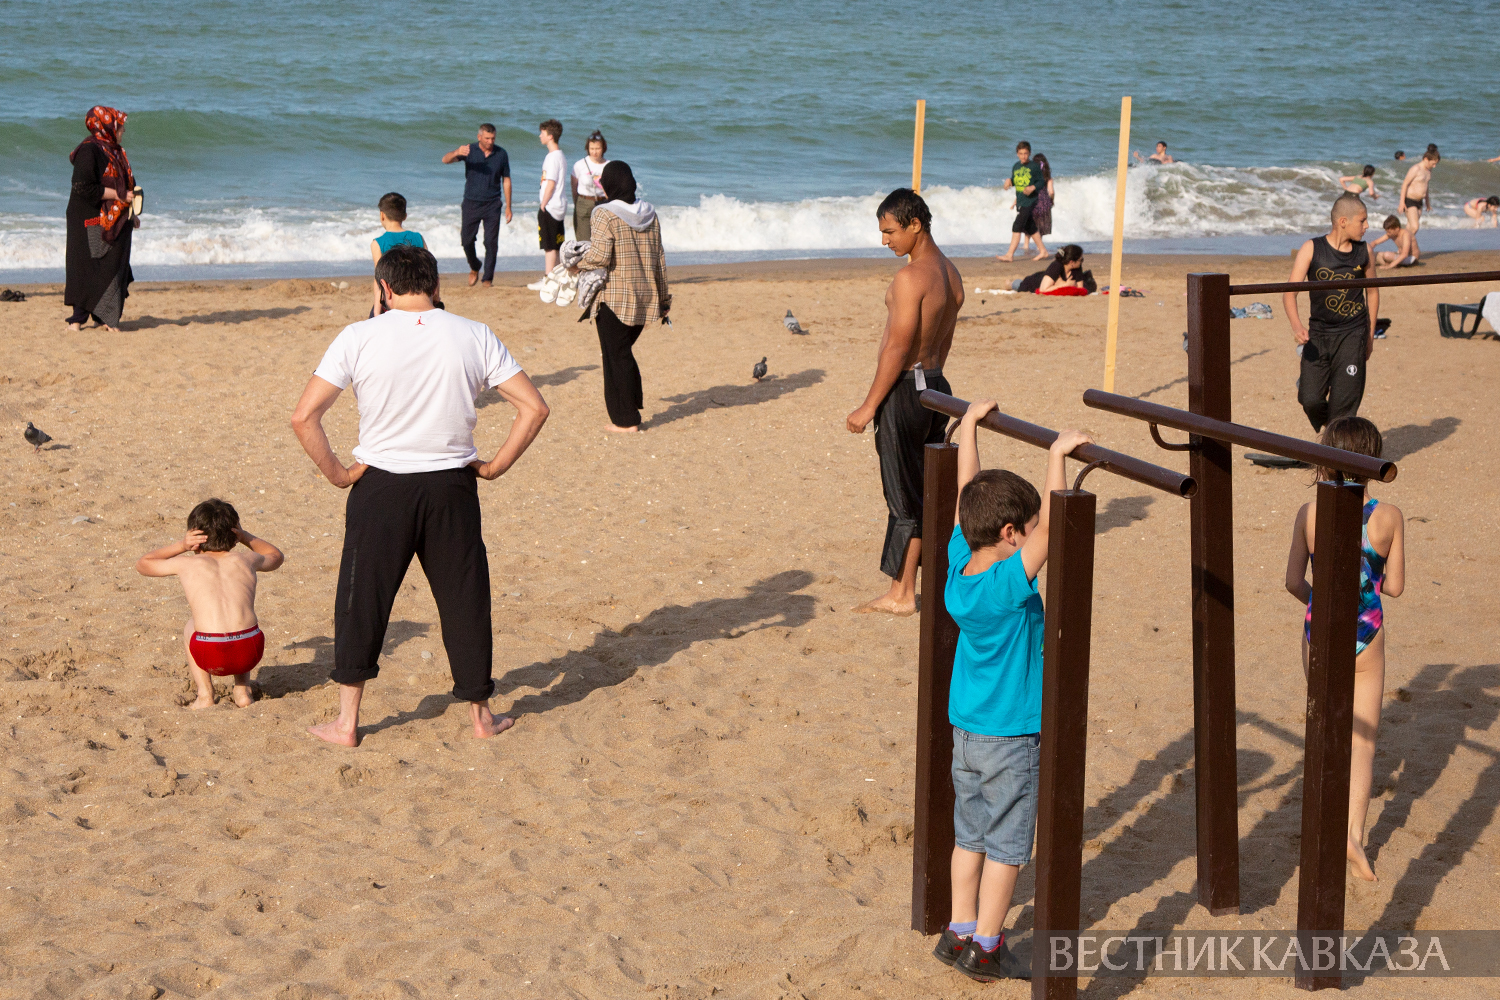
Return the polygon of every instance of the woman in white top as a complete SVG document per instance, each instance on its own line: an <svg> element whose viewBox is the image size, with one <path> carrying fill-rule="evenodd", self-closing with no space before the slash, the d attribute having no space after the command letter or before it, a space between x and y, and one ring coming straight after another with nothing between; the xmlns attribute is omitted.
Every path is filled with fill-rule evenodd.
<svg viewBox="0 0 1500 1000"><path fill-rule="evenodd" d="M591 239L591 214L596 204L606 200L599 180L606 163L607 143L601 131L596 129L586 140L587 157L574 163L572 174L572 190L574 203L575 240L586 241Z"/></svg>

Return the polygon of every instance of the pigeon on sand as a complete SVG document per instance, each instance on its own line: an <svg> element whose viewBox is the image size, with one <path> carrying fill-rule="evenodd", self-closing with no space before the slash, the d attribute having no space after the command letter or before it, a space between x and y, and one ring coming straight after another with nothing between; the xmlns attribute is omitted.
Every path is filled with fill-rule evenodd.
<svg viewBox="0 0 1500 1000"><path fill-rule="evenodd" d="M791 333L797 335L806 335L807 331L803 328L795 317L789 308L782 322L785 328Z"/></svg>
<svg viewBox="0 0 1500 1000"><path fill-rule="evenodd" d="M752 375L755 380L759 381L765 377L768 371L765 356L759 362L755 364L752 371Z"/></svg>
<svg viewBox="0 0 1500 1000"><path fill-rule="evenodd" d="M29 421L23 434L26 442L34 446L35 452L39 453L41 446L52 440L51 436L36 427Z"/></svg>

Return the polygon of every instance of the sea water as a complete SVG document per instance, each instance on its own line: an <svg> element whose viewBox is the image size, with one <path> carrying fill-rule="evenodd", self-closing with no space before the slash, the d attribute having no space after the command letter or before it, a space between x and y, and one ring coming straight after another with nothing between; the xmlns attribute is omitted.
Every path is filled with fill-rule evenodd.
<svg viewBox="0 0 1500 1000"><path fill-rule="evenodd" d="M83 138L86 109L104 103L131 114L125 144L148 203L133 255L141 275L330 273L366 267L379 196L394 189L409 198L411 227L445 260L456 258L463 168L439 160L490 120L512 162L516 216L499 237L506 265L537 267L536 213L543 150L535 134L542 118L560 118L569 159L582 157L584 136L600 127L660 211L671 261L881 254L873 213L883 193L910 182L914 100L928 101L923 185L940 243L955 250L986 251L1007 241L1014 197L1001 188L1020 138L1048 156L1057 178L1053 239L1101 247L1112 231L1120 96L1133 96L1132 146L1147 153L1159 137L1183 163L1130 170L1125 227L1132 250L1284 252L1325 224L1339 175L1374 163L1380 200L1370 202L1373 225L1395 208L1404 148L1410 165L1432 141L1443 150L1421 236L1425 248L1500 247L1496 230L1472 230L1462 201L1500 191L1500 135L1493 129L1500 79L1489 29L1500 3L1370 1L1337 9L1304 2L1027 3L751 2L490 4L401 0L154 0L100 5L69 0L9 0L0 14L0 268L12 281L61 273L70 150Z"/></svg>

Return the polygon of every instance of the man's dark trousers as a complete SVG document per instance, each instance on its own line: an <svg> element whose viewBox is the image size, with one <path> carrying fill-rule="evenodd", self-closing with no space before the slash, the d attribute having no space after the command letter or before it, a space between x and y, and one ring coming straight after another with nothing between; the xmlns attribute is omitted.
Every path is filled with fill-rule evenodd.
<svg viewBox="0 0 1500 1000"><path fill-rule="evenodd" d="M485 253L482 272L482 281L492 281L496 264L500 223L503 206L503 196L488 202L464 199L462 203L461 241L470 271L481 271L481 263L476 253L475 244L481 221L484 225L484 245Z"/></svg>
<svg viewBox="0 0 1500 1000"><path fill-rule="evenodd" d="M1368 331L1362 329L1332 334L1310 329L1308 342L1303 346L1298 384L1298 399L1315 431L1319 431L1331 421L1340 417L1357 415L1366 384L1366 354Z"/></svg>
<svg viewBox="0 0 1500 1000"><path fill-rule="evenodd" d="M336 596L333 681L352 685L375 677L393 604L414 554L420 560L439 611L443 641L454 682L453 697L470 702L486 701L493 693L492 667L491 594L486 550L482 539L476 470L472 467L398 475L371 467L351 488L346 508L346 530Z"/></svg>

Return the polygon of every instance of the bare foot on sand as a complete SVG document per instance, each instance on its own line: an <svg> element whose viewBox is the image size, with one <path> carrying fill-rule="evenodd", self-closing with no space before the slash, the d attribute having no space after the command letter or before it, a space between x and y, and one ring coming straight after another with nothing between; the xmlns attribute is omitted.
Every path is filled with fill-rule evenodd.
<svg viewBox="0 0 1500 1000"><path fill-rule="evenodd" d="M340 726L341 720L336 719L325 723L309 727L307 731L319 739L338 745L349 747L355 747L359 745L360 739L357 729L346 729Z"/></svg>
<svg viewBox="0 0 1500 1000"><path fill-rule="evenodd" d="M472 288L479 280L479 271L471 271L469 276L468 283Z"/></svg>
<svg viewBox="0 0 1500 1000"><path fill-rule="evenodd" d="M247 708L251 706L256 699L254 691L248 686L235 685L233 692L233 703L240 708Z"/></svg>
<svg viewBox="0 0 1500 1000"><path fill-rule="evenodd" d="M885 613L900 617L907 617L913 615L916 610L916 604L914 599L909 603L899 601L888 594L867 602L852 609L855 613Z"/></svg>
<svg viewBox="0 0 1500 1000"><path fill-rule="evenodd" d="M70 331L77 332L81 332L83 328L81 324L78 323L68 322L67 326Z"/></svg>
<svg viewBox="0 0 1500 1000"><path fill-rule="evenodd" d="M487 288L493 287L493 280L485 280L481 282L481 286Z"/></svg>
<svg viewBox="0 0 1500 1000"><path fill-rule="evenodd" d="M1363 848L1357 839L1351 834L1348 839L1347 852L1347 857L1356 876L1368 882L1377 882L1378 880L1369 863Z"/></svg>
<svg viewBox="0 0 1500 1000"><path fill-rule="evenodd" d="M1044 259L1050 255L1042 252L1037 254L1030 259L1039 261Z"/></svg>
<svg viewBox="0 0 1500 1000"><path fill-rule="evenodd" d="M642 432L639 425L627 427L622 427L611 424L606 424L604 430L614 433L624 434Z"/></svg>
<svg viewBox="0 0 1500 1000"><path fill-rule="evenodd" d="M487 704L471 703L471 718L475 737L481 739L493 737L505 731L514 725L514 720L509 717L494 717Z"/></svg>
<svg viewBox="0 0 1500 1000"><path fill-rule="evenodd" d="M215 704L212 694L206 694L200 693L197 698L186 706L189 710L199 711L213 708Z"/></svg>
<svg viewBox="0 0 1500 1000"><path fill-rule="evenodd" d="M1009 262L1013 262L1014 259L1013 255L997 255L995 259L1002 261Z"/></svg>

